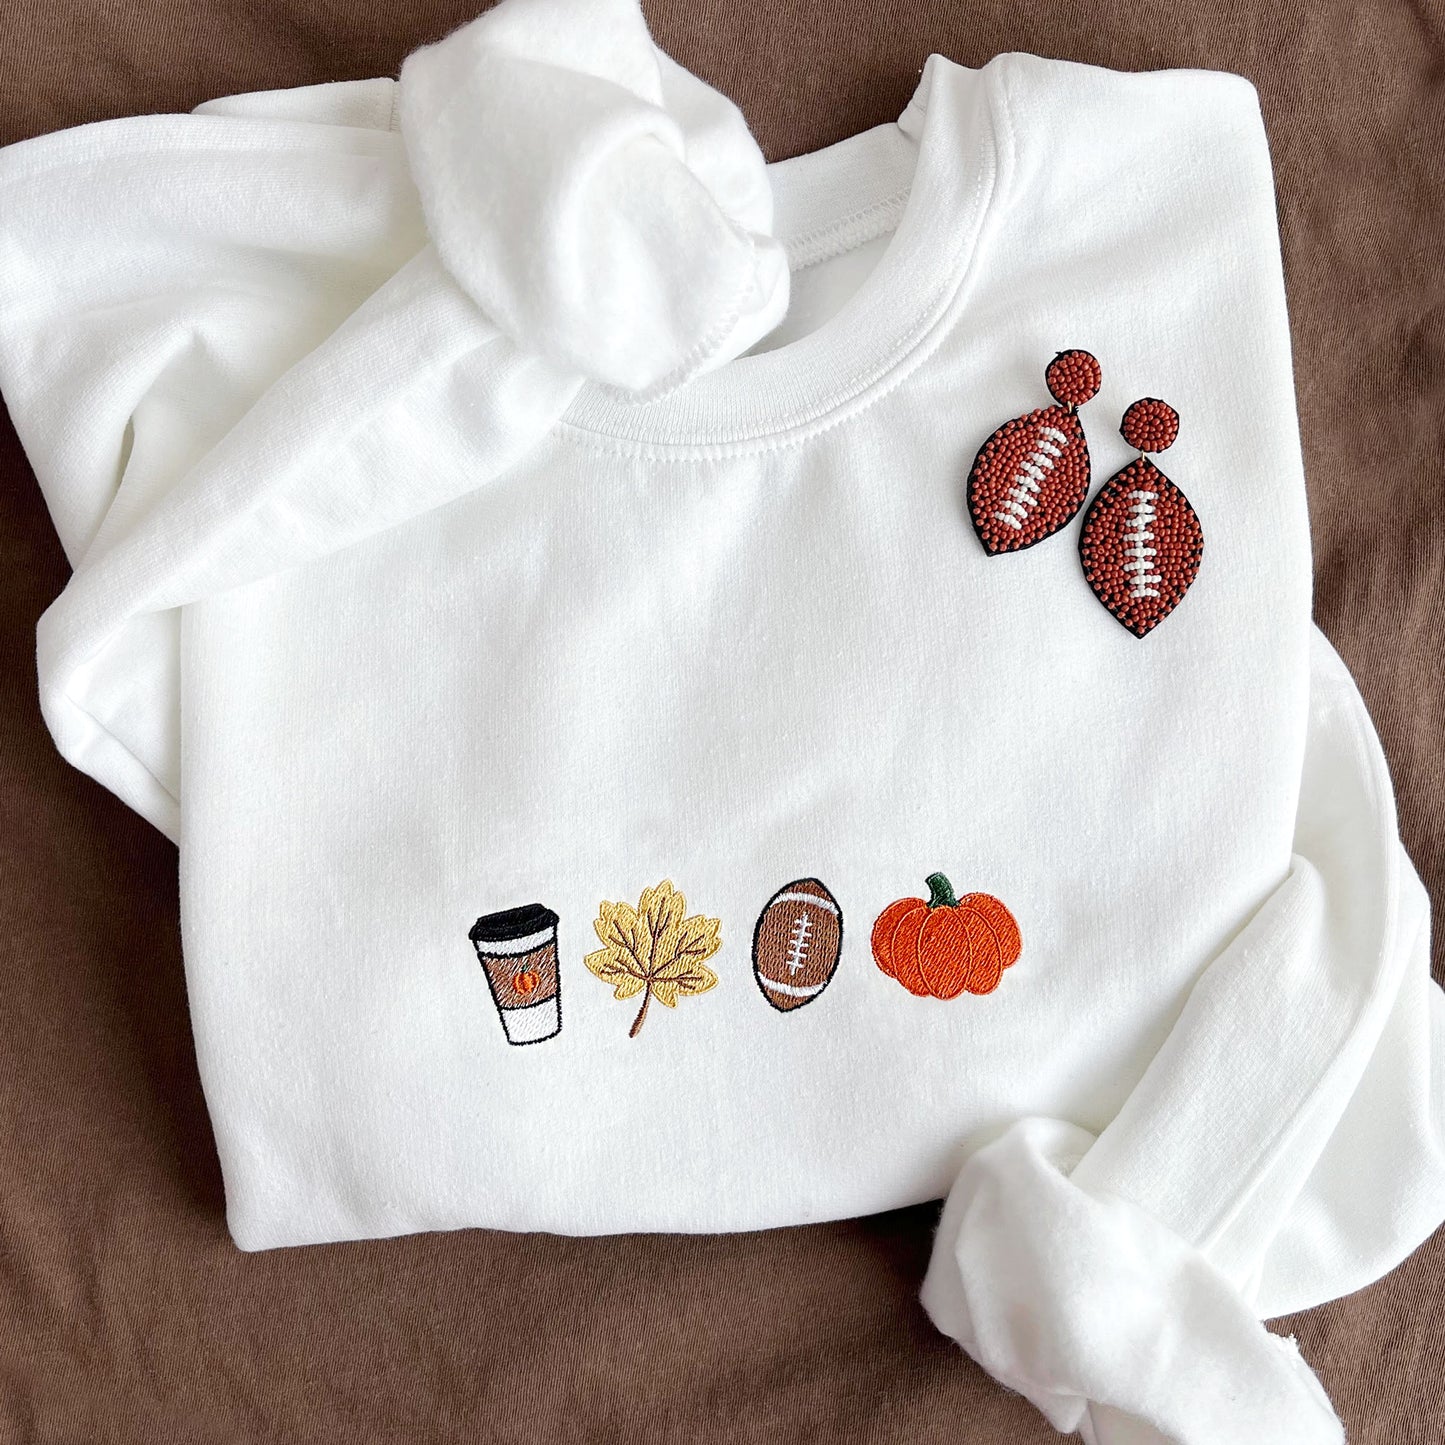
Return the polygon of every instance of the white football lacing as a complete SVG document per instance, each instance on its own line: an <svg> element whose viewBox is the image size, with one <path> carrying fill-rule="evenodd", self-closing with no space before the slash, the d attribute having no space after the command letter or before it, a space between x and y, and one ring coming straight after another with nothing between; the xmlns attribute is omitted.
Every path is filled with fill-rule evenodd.
<svg viewBox="0 0 1445 1445"><path fill-rule="evenodd" d="M1132 502L1128 521L1134 530L1122 533L1122 539L1126 543L1125 554L1129 559L1123 563L1123 570L1135 572L1130 596L1135 598L1160 596L1157 584L1162 581L1162 576L1150 570L1155 564L1147 560L1157 555L1157 549L1143 545L1156 539L1154 534L1148 527L1158 514L1153 505L1159 495L1155 492L1135 489L1126 494Z"/></svg>
<svg viewBox="0 0 1445 1445"><path fill-rule="evenodd" d="M1054 467L1056 458L1062 455L1062 449L1052 442L1067 444L1070 438L1056 427L1048 426L1041 429L1040 438L1020 466L1018 473L1011 479L1012 485L1000 510L993 513L993 518L1007 524L1016 530L1021 530L1030 509L1036 505L1046 472Z"/></svg>
<svg viewBox="0 0 1445 1445"><path fill-rule="evenodd" d="M802 968L806 959L809 943L808 936L812 926L810 917L805 913L799 913L791 932L789 953L786 962L793 975Z"/></svg>

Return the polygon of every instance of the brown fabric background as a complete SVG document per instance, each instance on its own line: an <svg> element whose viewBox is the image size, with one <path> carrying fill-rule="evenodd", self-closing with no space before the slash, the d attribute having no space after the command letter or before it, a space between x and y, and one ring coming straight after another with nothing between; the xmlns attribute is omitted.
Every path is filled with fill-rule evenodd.
<svg viewBox="0 0 1445 1445"><path fill-rule="evenodd" d="M937 1211L922 1207L859 1222L740 1237L571 1240L477 1232L242 1256L224 1234L222 1188L190 1044L178 935L174 850L54 753L36 707L32 629L68 572L9 421L0 426L0 958L0 1440L24 1442L510 1442L938 1442L1009 1445L1058 1438L932 1330L915 1300ZM1040 0L777 0L771 5L653 0L647 11L661 45L741 103L770 157L793 155L898 115L930 50L976 65L1000 50L1027 50L1126 69L1192 65L1241 71L1260 87L1276 163L1317 563L1317 616L1359 678L1395 772L1404 836L1445 918L1445 486L1445 274L1438 251L1445 222L1445 10L1434 0L1101 0L1051 5ZM217 94L395 72L406 52L473 14L465 0L49 0L7 0L0 30L0 142L117 114L186 109ZM1439 1236L1381 1284L1289 1322L1360 1445L1445 1441L1445 1237Z"/></svg>

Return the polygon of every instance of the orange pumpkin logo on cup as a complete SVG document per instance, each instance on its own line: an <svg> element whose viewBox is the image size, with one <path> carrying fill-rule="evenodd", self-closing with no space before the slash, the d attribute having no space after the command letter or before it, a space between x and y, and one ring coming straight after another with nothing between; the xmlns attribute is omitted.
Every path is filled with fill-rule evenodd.
<svg viewBox="0 0 1445 1445"><path fill-rule="evenodd" d="M917 996L951 999L964 992L985 995L998 987L1004 970L1017 961L1021 952L1021 935L1016 921L1002 901L986 893L971 893L957 899L948 878L936 872L925 880L930 890L929 899L907 898L889 904L876 919L871 936L872 952L879 968Z"/></svg>

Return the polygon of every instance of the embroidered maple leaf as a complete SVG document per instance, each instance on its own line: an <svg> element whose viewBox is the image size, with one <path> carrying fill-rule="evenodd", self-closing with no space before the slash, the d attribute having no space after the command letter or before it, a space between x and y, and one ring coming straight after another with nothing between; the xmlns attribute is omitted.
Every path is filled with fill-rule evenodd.
<svg viewBox="0 0 1445 1445"><path fill-rule="evenodd" d="M673 1009L679 997L704 993L717 985L718 977L705 963L720 947L720 919L686 915L686 899L668 880L643 891L638 908L619 902L602 901L594 927L603 947L583 959L590 972L614 987L614 999L625 1000L643 994L642 1006L628 1034L635 1038L643 1024L652 998Z"/></svg>

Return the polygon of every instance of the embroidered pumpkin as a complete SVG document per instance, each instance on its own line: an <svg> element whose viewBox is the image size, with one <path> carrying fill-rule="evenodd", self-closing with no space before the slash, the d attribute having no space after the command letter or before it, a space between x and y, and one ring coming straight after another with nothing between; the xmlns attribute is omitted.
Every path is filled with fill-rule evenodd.
<svg viewBox="0 0 1445 1445"><path fill-rule="evenodd" d="M540 976L535 970L527 969L518 972L511 977L511 984L514 990L524 996L528 996L537 989L540 983Z"/></svg>
<svg viewBox="0 0 1445 1445"><path fill-rule="evenodd" d="M871 937L872 951L879 968L916 995L950 1000L963 992L986 994L997 988L1003 973L1021 954L1021 936L1015 918L1001 901L987 893L971 893L957 899L948 878L938 872L925 879L930 891L929 899L905 898L888 905L876 919Z"/></svg>

